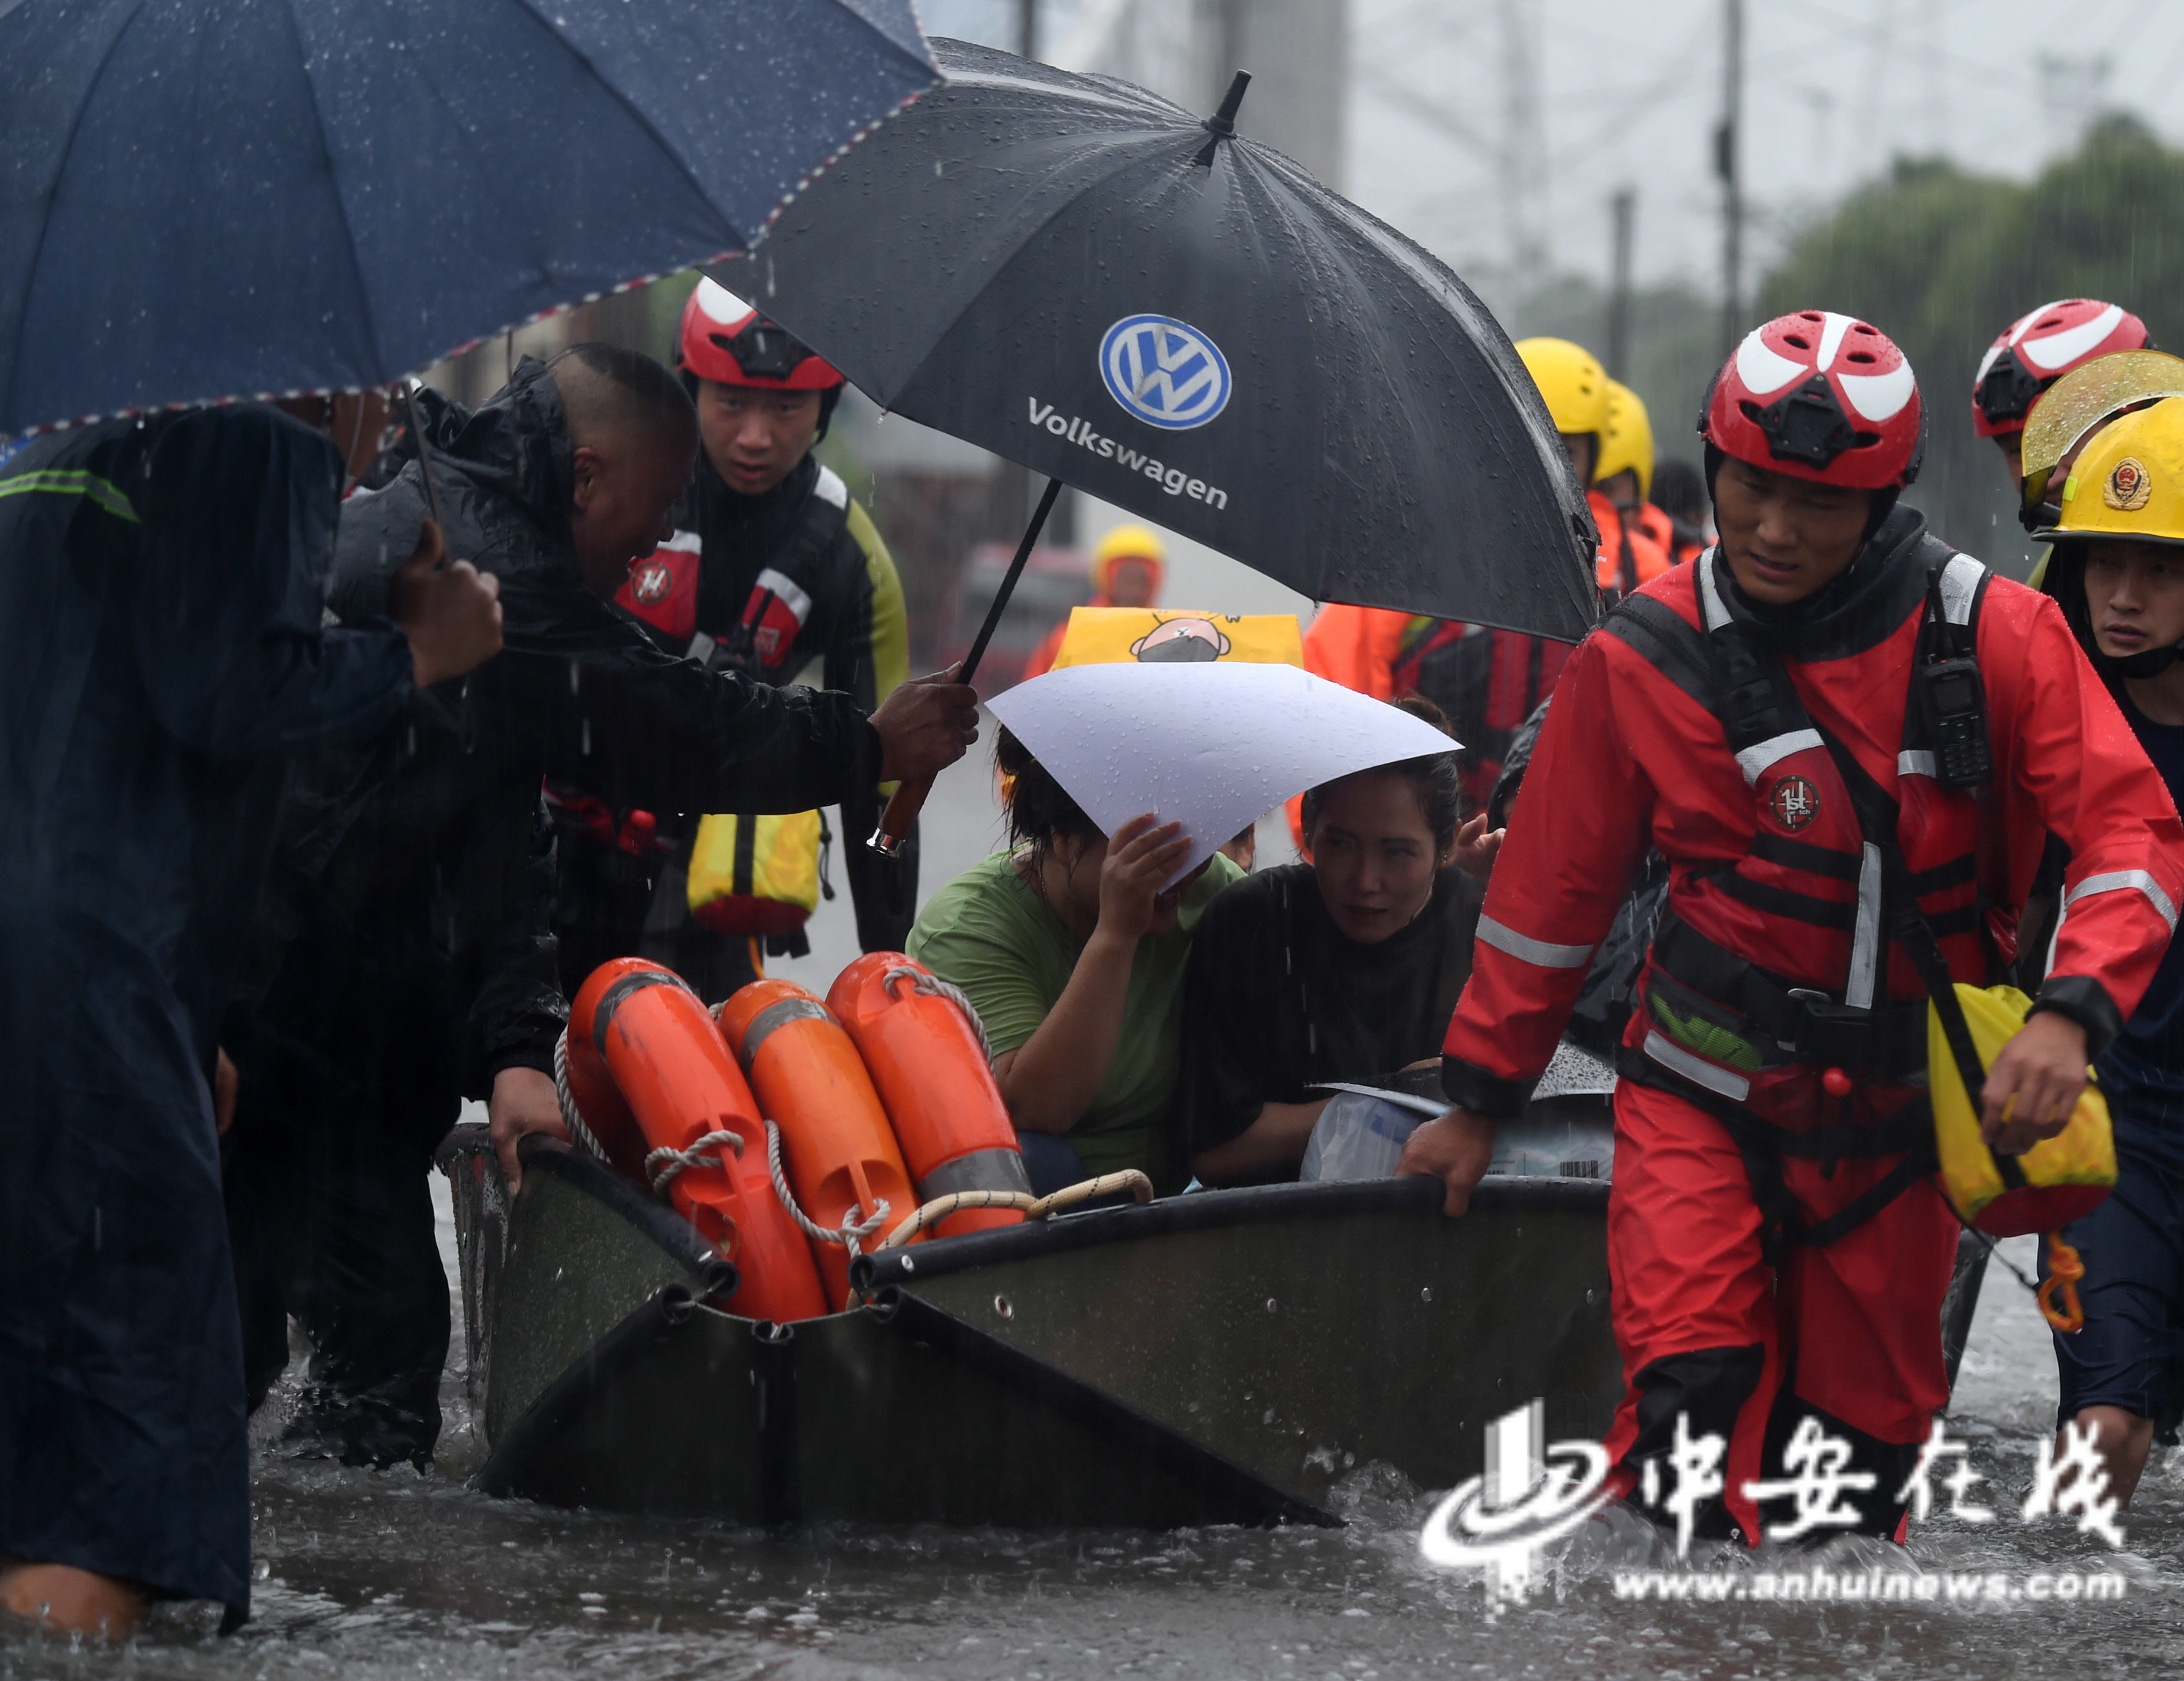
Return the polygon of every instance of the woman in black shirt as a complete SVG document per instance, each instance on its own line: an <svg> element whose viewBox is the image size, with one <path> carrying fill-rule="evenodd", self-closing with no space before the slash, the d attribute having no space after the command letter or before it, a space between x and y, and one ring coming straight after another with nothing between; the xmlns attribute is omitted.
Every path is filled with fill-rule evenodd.
<svg viewBox="0 0 2184 1681"><path fill-rule="evenodd" d="M1304 797L1303 828L1312 861L1262 871L1223 891L1200 921L1185 982L1179 1127L1193 1169L1206 1184L1234 1185L1293 1179L1327 1096L1312 1087L1328 1080L1387 1084L1399 1071L1435 1058L1466 978L1485 876L1501 838L1482 815L1460 826L1456 756L1452 751L1357 773L1313 789ZM1445 730L1446 723L1428 702L1398 703Z"/></svg>

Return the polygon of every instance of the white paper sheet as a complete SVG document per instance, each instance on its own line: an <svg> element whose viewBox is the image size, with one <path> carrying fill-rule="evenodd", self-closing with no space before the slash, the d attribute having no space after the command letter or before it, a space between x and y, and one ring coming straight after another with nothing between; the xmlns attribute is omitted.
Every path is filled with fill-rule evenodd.
<svg viewBox="0 0 2184 1681"><path fill-rule="evenodd" d="M1145 811L1182 824L1193 845L1180 873L1187 873L1240 830L1295 793L1351 772L1456 747L1451 739L1407 713L1289 665L1128 663L1071 666L1016 686L990 702L990 709L1106 833Z"/></svg>

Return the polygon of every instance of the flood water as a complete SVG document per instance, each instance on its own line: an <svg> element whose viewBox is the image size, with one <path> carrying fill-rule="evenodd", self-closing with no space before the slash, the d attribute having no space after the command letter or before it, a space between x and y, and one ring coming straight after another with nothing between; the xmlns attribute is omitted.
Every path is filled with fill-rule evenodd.
<svg viewBox="0 0 2184 1681"><path fill-rule="evenodd" d="M1988 1479L1972 1495L2003 1514L1984 1531L1940 1516L1913 1533L1909 1561L1938 1572L2121 1571L2128 1584L2120 1602L1841 1605L1635 1603L1616 1599L1610 1559L1593 1547L1566 1557L1527 1606L1491 1615L1482 1581L1426 1567L1417 1539L1433 1499L1391 1473L1362 1467L1339 1491L1343 1531L1017 1533L825 1528L790 1542L720 1524L568 1511L482 1497L463 1483L482 1456L463 1394L461 1329L443 1390L448 1419L434 1472L362 1471L281 1458L272 1448L281 1400L261 1413L254 1481L254 1620L224 1640L206 1606L164 1611L131 1645L111 1651L0 1634L0 1678L582 1678L583 1681L916 1676L1050 1681L1117 1675L1307 1678L1359 1681L1426 1674L1563 1681L1622 1676L1696 1681L1804 1678L2174 1676L2184 1664L2184 1454L2157 1450L2118 1555L2056 1518L2027 1528L2016 1517L2055 1394L2051 1342L2026 1293L1991 1269L1950 1425ZM990 846L994 832L982 754L928 807L927 892ZM812 958L787 971L821 989L855 944L822 926ZM1843 1567L1906 1560L1874 1544L1837 1544ZM1267 862L1287 854L1279 827L1262 827ZM453 1268L453 1234L441 1186L443 1250ZM2028 1271L2031 1239L2003 1246Z"/></svg>
<svg viewBox="0 0 2184 1681"><path fill-rule="evenodd" d="M1416 1540L1431 1500L1390 1473L1361 1471L1341 1490L1344 1531L1011 1533L827 1528L788 1543L720 1524L566 1511L482 1497L462 1483L479 1456L455 1369L444 1385L449 1422L435 1472L359 1471L260 1451L254 1475L255 1618L237 1637L218 1639L204 1607L164 1611L131 1647L109 1652L21 1639L0 1643L0 1677L705 1678L937 1675L1047 1681L1114 1675L1324 1677L1354 1681L1408 1675L1681 1678L2174 1675L2184 1658L2177 1610L2184 1602L2184 1455L2158 1454L2119 1555L2056 1520L2027 1528L2014 1515L2052 1405L2053 1355L2028 1296L1996 1276L1985 1294L1953 1424L1992 1481L1977 1490L2004 1513L1985 1533L1940 1517L1914 1536L1911 1559L1932 1570L2121 1570L2129 1584L2120 1603L1841 1606L1639 1604L1617 1600L1607 1561L1570 1558L1526 1606L1490 1615L1481 1581L1424 1566ZM1867 1544L1839 1561L1854 1569L1887 1551Z"/></svg>

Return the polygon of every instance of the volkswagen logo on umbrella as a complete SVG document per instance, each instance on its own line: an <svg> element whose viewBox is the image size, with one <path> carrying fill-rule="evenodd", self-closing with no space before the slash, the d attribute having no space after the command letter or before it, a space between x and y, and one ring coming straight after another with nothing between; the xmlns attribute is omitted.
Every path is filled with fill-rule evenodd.
<svg viewBox="0 0 2184 1681"><path fill-rule="evenodd" d="M1171 430L1193 429L1210 422L1223 410L1232 388L1229 367L1218 348L1207 336L1181 320L1159 314L1142 314L1124 317L1107 329L1100 349L1100 369L1109 393L1128 413L1153 426Z"/></svg>

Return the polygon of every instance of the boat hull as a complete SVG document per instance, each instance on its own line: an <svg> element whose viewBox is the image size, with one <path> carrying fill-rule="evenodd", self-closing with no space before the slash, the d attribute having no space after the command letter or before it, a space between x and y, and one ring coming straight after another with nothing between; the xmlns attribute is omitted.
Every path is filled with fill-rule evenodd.
<svg viewBox="0 0 2184 1681"><path fill-rule="evenodd" d="M1477 1471L1487 1421L1541 1398L1549 1439L1603 1434L1621 1389L1607 1311L1603 1183L1489 1180L1462 1220L1445 1219L1433 1182L1395 1180L1210 1193L933 1242L860 1261L866 1305L781 1328L742 1319L707 1304L733 1289L733 1273L682 1220L593 1160L548 1140L526 1140L526 1191L507 1200L482 1128L463 1127L441 1152L454 1188L474 1401L490 1450L478 1480L488 1491L568 1505L705 1515L775 1527L826 1520L1030 1528L1330 1522L1330 1487L1354 1467L1384 1462L1427 1488L1451 1486Z"/></svg>

